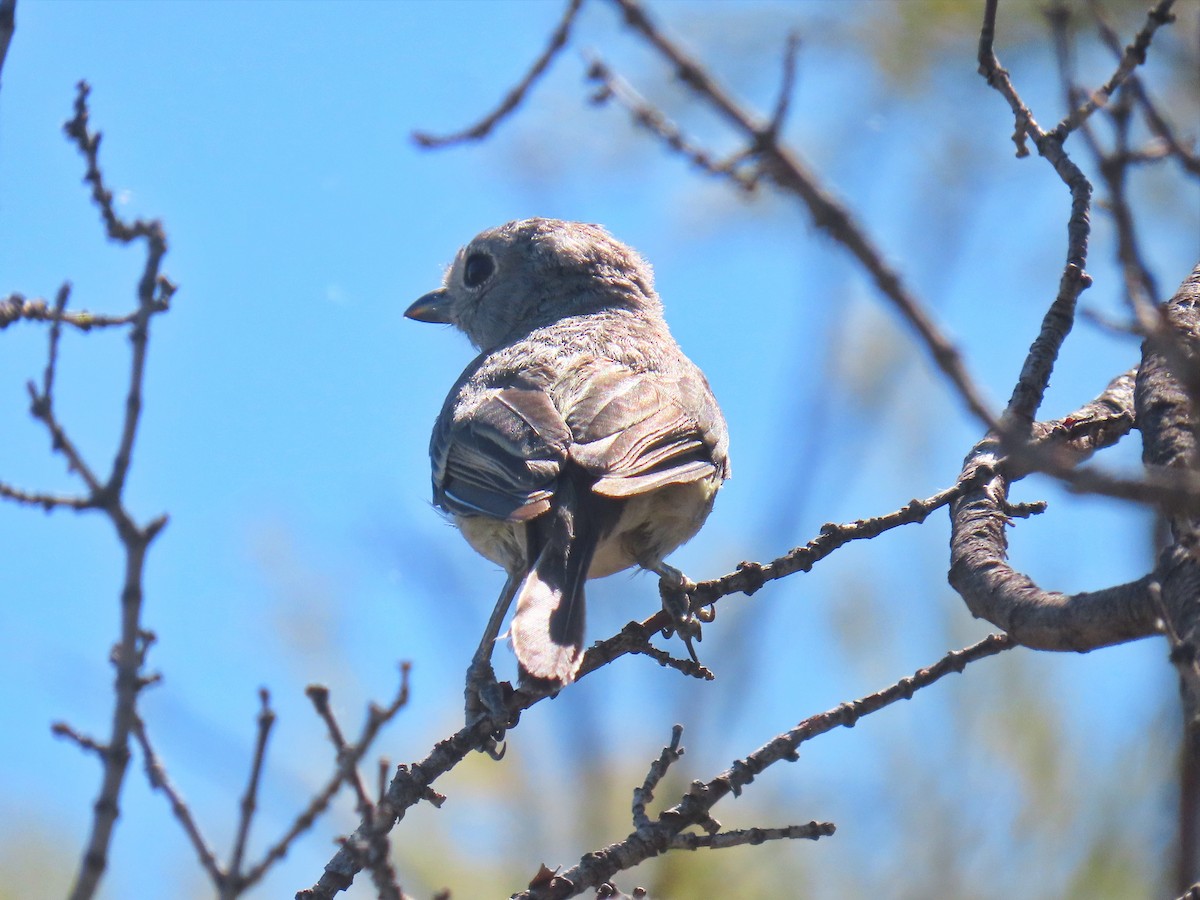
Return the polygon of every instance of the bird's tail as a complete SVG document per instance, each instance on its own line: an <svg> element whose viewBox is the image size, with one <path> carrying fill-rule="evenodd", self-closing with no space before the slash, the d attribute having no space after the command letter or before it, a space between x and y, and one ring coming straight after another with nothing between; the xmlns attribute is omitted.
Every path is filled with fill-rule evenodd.
<svg viewBox="0 0 1200 900"><path fill-rule="evenodd" d="M529 524L529 552L536 555L517 592L516 609L510 630L512 645L520 666L522 680L537 680L553 687L566 685L575 679L583 658L585 623L584 582L600 541L619 513L610 499L596 496L586 487L565 478L557 491L551 510Z"/></svg>

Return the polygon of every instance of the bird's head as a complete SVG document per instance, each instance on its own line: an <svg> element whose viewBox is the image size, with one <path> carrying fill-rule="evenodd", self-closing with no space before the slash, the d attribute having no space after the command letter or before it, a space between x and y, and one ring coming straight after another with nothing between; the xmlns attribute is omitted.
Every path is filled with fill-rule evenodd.
<svg viewBox="0 0 1200 900"><path fill-rule="evenodd" d="M646 315L662 316L649 265L632 249L614 239L600 226L552 219L535 218L515 221L484 231L460 250L445 275L442 287L419 298L404 314L418 321L452 324L462 330L479 350L490 350L560 319L618 307Z"/></svg>

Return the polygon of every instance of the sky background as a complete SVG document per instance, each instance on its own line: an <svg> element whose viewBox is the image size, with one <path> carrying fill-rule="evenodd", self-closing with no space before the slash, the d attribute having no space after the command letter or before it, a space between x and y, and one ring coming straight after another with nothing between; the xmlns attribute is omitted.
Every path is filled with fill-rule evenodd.
<svg viewBox="0 0 1200 900"><path fill-rule="evenodd" d="M333 767L332 751L303 689L327 683L345 728L357 730L367 703L393 695L398 661L412 661L412 699L375 746L394 762L414 762L461 721L461 676L504 578L429 507L428 433L446 391L474 353L459 333L402 319L409 302L436 286L457 249L483 228L534 215L601 223L652 262L674 336L708 375L729 423L734 474L703 533L670 560L698 580L781 555L831 522L876 516L950 485L980 429L854 264L787 198L746 199L666 152L615 108L589 105L583 49L595 51L717 153L738 147L602 3L585 7L571 44L521 110L488 141L430 153L414 146L412 130L455 131L490 110L535 58L562 12L559 2L22 2L0 89L0 290L50 298L69 279L74 309L131 310L142 253L107 244L82 184L82 160L61 134L80 77L92 83L92 126L103 131L102 166L123 215L161 218L171 243L163 269L180 286L170 312L153 320L143 420L125 500L142 523L166 511L171 522L149 552L144 623L159 636L149 663L164 679L140 703L157 750L217 850L228 853L250 759L260 685L278 713L250 858L281 834ZM1076 657L1012 651L804 750L800 763L774 770L717 816L732 826L835 820L834 839L729 852L734 865L776 867L815 898L847 889L982 896L1067 896L1085 871L1134 897L1160 895L1170 833L1176 686L1157 639ZM451 798L442 810L415 809L396 832L401 883L419 897L448 884L458 897L508 895L545 863L564 864L629 832L628 795L679 720L686 728L680 782L711 776L802 718L882 687L987 633L946 584L948 521L938 512L928 522L841 550L810 573L722 602L699 650L718 680L692 684L642 658L626 658L525 715L502 764L476 759L436 785ZM803 40L787 139L852 210L957 345L995 409L1005 401L1057 284L1066 246L1067 192L1044 160L1014 158L1008 107L975 73L974 18L946 12L928 29L912 15L926 3L658 3L648 8L754 110L771 108L784 36L793 27ZM97 763L49 732L59 719L101 739L108 733L122 556L107 520L0 505L4 593L0 607L0 866L19 897L62 895L77 861L100 778ZM1013 562L1047 588L1073 593L1134 579L1150 568L1150 516L1121 503L1070 495L1034 477L1015 488L1015 500L1050 499L1050 512L1011 533ZM105 897L212 896L164 799L151 793L136 758L127 780ZM93 466L111 465L129 365L125 334L65 332L55 398L60 419ZM28 409L24 383L44 366L45 329L21 322L0 333L0 480L33 490L79 490ZM1196 261L1200 197L1172 166L1136 174L1148 259L1169 294ZM1083 404L1138 359L1136 340L1081 321L1065 347L1042 413L1055 418ZM997 50L1043 126L1063 113L1044 30L1019 7ZM295 846L254 897L284 897L312 884L355 815L345 803ZM657 607L655 579L624 573L590 586L589 636L600 639ZM1096 210L1085 308L1119 322L1126 318L1109 219ZM1177 29L1160 32L1145 76L1173 99L1195 102L1179 61L1195 51L1195 6ZM1087 84L1105 80L1113 65L1088 34L1078 65ZM1105 456L1111 466L1137 466L1136 436ZM365 878L346 896L372 896Z"/></svg>

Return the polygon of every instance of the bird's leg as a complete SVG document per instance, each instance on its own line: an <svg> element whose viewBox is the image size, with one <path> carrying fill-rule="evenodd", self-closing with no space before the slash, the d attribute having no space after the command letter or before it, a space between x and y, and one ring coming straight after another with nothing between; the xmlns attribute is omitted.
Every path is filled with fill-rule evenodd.
<svg viewBox="0 0 1200 900"><path fill-rule="evenodd" d="M510 573L495 607L489 619L478 648L473 657L467 673L465 689L466 709L466 721L468 725L485 716L497 725L494 736L495 740L501 740L508 717L505 699L491 663L492 652L505 617L522 580L522 573Z"/></svg>
<svg viewBox="0 0 1200 900"><path fill-rule="evenodd" d="M643 567L659 575L660 579L659 585L663 608L672 621L671 631L677 632L687 648L689 655L694 662L699 663L692 641L698 642L702 639L700 623L691 608L691 593L696 589L696 583L686 577L682 571L660 560L642 563Z"/></svg>

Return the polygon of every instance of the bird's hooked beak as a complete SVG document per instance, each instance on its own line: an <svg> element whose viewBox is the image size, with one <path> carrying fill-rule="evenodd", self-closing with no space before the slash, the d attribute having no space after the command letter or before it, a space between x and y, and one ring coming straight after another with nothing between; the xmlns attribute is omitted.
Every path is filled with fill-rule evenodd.
<svg viewBox="0 0 1200 900"><path fill-rule="evenodd" d="M450 315L450 298L448 292L445 288L439 288L422 296L405 311L404 316L417 321L444 324L453 324Z"/></svg>

